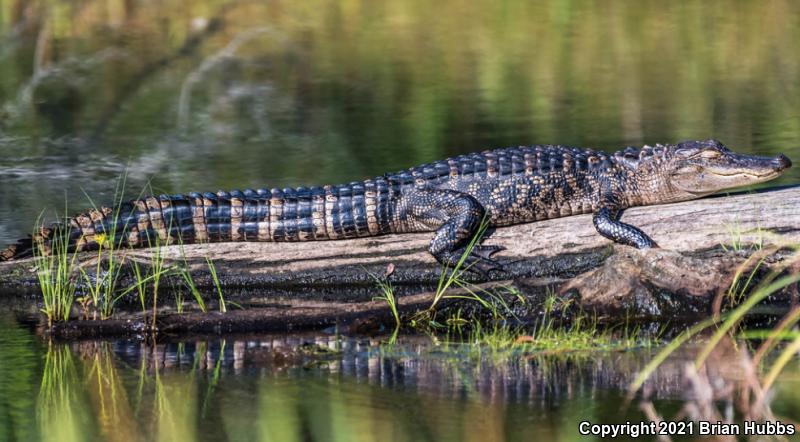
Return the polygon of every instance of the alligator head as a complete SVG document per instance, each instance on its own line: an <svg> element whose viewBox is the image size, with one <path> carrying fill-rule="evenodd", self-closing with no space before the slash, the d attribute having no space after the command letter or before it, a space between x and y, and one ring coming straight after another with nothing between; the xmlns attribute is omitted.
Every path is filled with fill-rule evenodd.
<svg viewBox="0 0 800 442"><path fill-rule="evenodd" d="M639 157L634 168L639 179L639 195L645 204L689 200L728 189L769 181L779 176L791 166L791 161L783 154L773 157L754 156L734 153L717 140L687 141L674 145L646 147L638 151ZM648 191L659 195L646 195Z"/></svg>

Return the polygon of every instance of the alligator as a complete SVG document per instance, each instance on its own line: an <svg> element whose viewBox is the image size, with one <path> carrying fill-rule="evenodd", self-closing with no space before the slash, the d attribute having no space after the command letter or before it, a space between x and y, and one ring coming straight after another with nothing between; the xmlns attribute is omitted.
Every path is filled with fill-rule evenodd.
<svg viewBox="0 0 800 442"><path fill-rule="evenodd" d="M685 201L728 189L772 180L792 165L790 160L782 154L773 158L736 154L714 139L624 149L611 155L597 150L550 145L511 147L458 156L366 180L341 185L153 196L140 198L119 205L92 210L44 228L0 253L0 261L32 256L34 249L47 251L60 236L72 251L95 250L111 239L119 246L144 247L160 244L235 241L270 241L281 242L343 239L415 232L434 232L428 250L441 265L452 267L459 262L482 275L504 267L491 256L503 247L479 244L468 247L482 225L503 226L589 213L599 234L613 241L641 249L657 247L656 243L638 228L620 221L623 210L630 207Z"/></svg>

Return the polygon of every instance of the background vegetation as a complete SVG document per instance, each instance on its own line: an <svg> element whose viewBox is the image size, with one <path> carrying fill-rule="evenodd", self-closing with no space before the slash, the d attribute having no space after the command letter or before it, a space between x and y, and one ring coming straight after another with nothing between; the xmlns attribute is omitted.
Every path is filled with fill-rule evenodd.
<svg viewBox="0 0 800 442"><path fill-rule="evenodd" d="M83 188L101 204L112 199L113 187L107 182L129 167L130 188L137 192L151 179L156 190L170 193L221 188L298 185L359 179L458 153L516 144L555 143L615 149L627 145L716 137L740 151L797 156L800 147L800 3L789 1L602 2L555 0L536 2L443 0L438 2L342 0L286 1L8 0L0 2L0 242L7 242L27 232L43 207L63 208L64 188L73 209L83 208ZM797 181L800 172L794 172L782 182Z"/></svg>

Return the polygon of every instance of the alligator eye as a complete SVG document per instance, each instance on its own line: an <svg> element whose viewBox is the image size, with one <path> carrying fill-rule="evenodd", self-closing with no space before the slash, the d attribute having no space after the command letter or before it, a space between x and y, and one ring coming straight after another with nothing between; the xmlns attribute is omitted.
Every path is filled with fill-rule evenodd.
<svg viewBox="0 0 800 442"><path fill-rule="evenodd" d="M714 150L705 150L699 155L702 157L708 159L713 159L718 158L721 156L721 152Z"/></svg>

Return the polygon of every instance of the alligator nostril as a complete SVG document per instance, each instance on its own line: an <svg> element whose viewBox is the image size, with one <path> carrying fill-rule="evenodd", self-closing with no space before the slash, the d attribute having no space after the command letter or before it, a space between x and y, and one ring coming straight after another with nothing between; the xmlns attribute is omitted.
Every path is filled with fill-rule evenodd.
<svg viewBox="0 0 800 442"><path fill-rule="evenodd" d="M783 154L779 154L772 162L779 170L783 170L788 168L791 167L792 163L790 159L784 155Z"/></svg>

